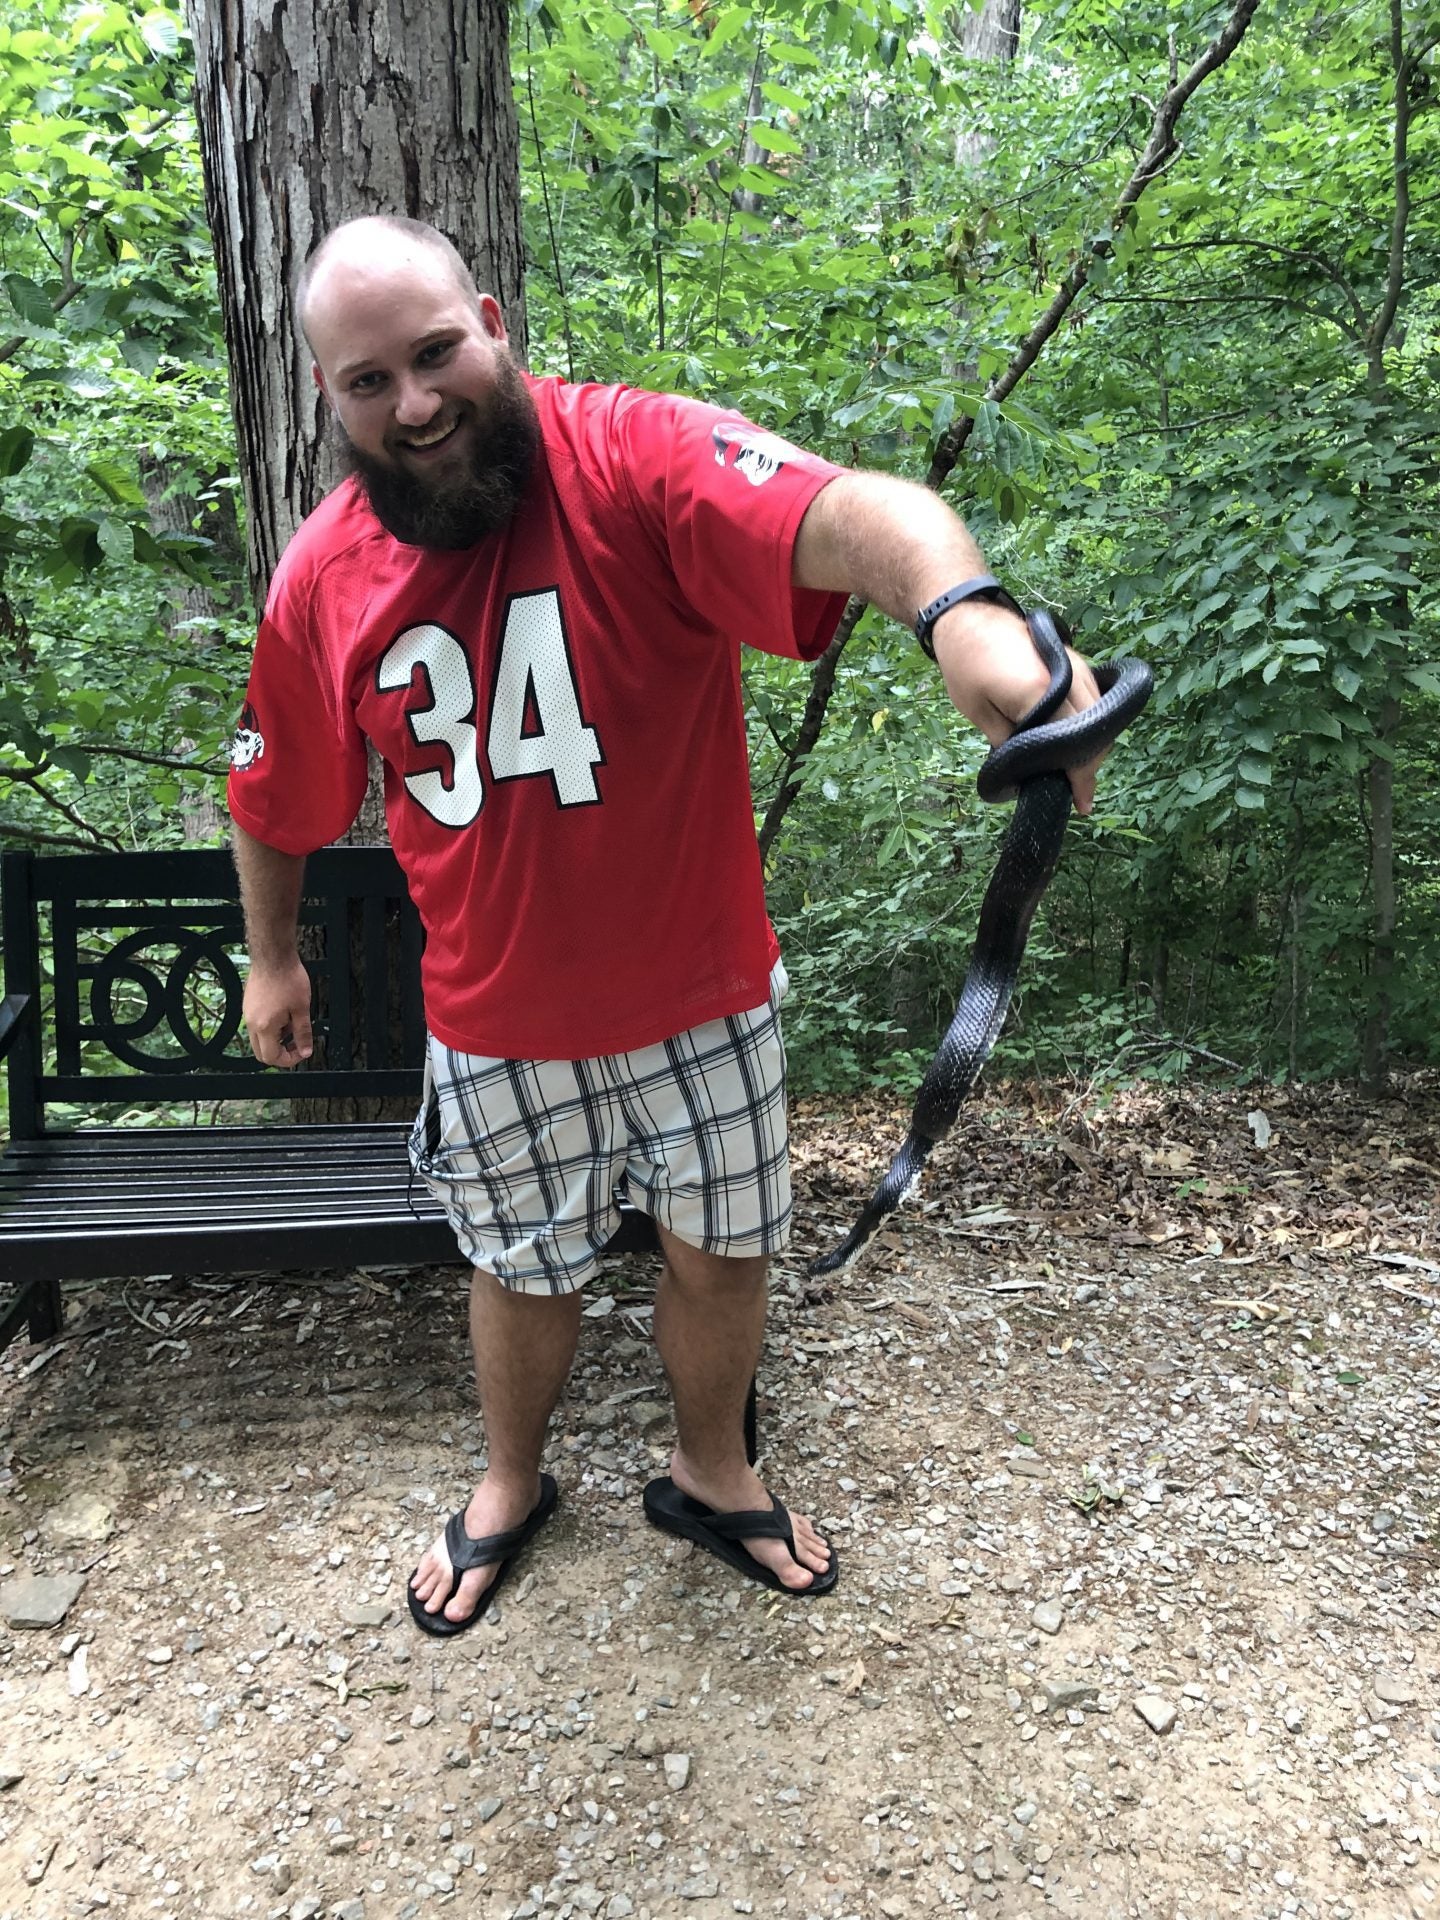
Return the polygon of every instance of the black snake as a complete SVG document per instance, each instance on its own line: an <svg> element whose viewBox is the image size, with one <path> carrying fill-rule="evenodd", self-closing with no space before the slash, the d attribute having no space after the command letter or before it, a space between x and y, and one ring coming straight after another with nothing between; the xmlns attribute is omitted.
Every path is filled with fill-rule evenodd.
<svg viewBox="0 0 1440 1920"><path fill-rule="evenodd" d="M1102 699L1082 713L1053 723L1050 717L1069 695L1072 669L1060 627L1051 614L1036 610L1025 616L1032 641L1052 676L1048 691L983 763L976 783L981 798L992 803L1017 797L1017 805L982 904L971 963L953 1019L919 1088L908 1134L877 1189L841 1246L810 1264L811 1275L831 1274L853 1263L886 1218L914 1191L930 1150L951 1128L961 1105L973 1089L1003 1025L1035 910L1056 868L1071 807L1071 788L1065 771L1093 759L1145 707L1154 681L1148 665L1128 659L1095 668Z"/></svg>

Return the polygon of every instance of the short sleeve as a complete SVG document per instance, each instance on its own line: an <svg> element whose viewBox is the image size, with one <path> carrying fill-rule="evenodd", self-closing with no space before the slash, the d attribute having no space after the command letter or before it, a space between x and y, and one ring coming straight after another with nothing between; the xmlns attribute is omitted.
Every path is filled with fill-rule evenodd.
<svg viewBox="0 0 1440 1920"><path fill-rule="evenodd" d="M751 646L777 654L810 659L825 651L843 612L846 596L796 587L792 580L793 549L800 524L817 493L845 470L750 424L742 416L677 396L628 391L622 395L613 415L616 452L629 496L648 533L668 556L681 593L705 621Z"/></svg>
<svg viewBox="0 0 1440 1920"><path fill-rule="evenodd" d="M244 705L232 744L227 798L232 818L255 839L282 852L303 856L337 839L351 826L366 792L367 762L363 733L327 674L319 643L281 565L260 627Z"/></svg>

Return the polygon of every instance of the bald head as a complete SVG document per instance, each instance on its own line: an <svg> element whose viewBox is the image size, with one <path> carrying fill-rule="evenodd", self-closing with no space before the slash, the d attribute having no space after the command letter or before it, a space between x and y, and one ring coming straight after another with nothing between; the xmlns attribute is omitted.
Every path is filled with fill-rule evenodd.
<svg viewBox="0 0 1440 1920"><path fill-rule="evenodd" d="M400 216L378 215L355 218L333 229L310 255L302 270L296 289L296 306L300 323L312 353L316 353L314 323L317 312L322 318L333 299L344 300L356 282L371 283L380 275L405 275L408 269L419 268L421 280L431 277L438 265L450 277L474 309L479 310L480 296L468 267L450 240L431 225Z"/></svg>

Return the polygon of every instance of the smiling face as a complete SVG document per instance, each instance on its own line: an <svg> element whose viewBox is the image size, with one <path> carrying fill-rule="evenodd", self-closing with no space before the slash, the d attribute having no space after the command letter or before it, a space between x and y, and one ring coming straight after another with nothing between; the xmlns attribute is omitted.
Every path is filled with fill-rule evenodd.
<svg viewBox="0 0 1440 1920"><path fill-rule="evenodd" d="M314 373L345 434L347 455L383 525L406 544L451 549L468 546L506 523L522 494L539 438L533 403L510 353L499 305L463 284L445 253L378 221L355 221L332 237L310 280L302 317L315 359Z"/></svg>

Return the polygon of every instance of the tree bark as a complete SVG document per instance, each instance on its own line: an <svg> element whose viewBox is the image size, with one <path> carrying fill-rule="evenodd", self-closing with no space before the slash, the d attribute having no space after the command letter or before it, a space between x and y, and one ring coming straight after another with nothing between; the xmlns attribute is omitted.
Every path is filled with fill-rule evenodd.
<svg viewBox="0 0 1440 1920"><path fill-rule="evenodd" d="M1021 0L984 0L979 11L967 11L958 22L961 47L968 57L999 63L1007 63L1014 58L1018 46L1021 18Z"/></svg>
<svg viewBox="0 0 1440 1920"><path fill-rule="evenodd" d="M351 217L385 212L426 220L452 240L481 287L499 299L517 356L526 348L517 115L511 84L507 6L500 0L357 0L338 10L311 0L187 0L196 53L197 117L230 364L230 386L249 536L248 575L258 609L288 538L339 476L334 447L295 310L293 292L303 261L329 230ZM386 837L378 763L373 756L366 802L346 841L383 844ZM386 1107L371 1101L296 1102L297 1120L380 1118ZM352 994L357 1034L363 1033L363 972L352 940ZM392 1018L391 1059L401 1058ZM392 947L392 987L399 953Z"/></svg>
<svg viewBox="0 0 1440 1920"><path fill-rule="evenodd" d="M232 401L248 520L250 582L258 606L289 536L337 478L334 454L293 305L293 285L305 258L327 231L351 216L387 212L428 220L447 235L503 308L517 353L524 354L525 332L517 122L509 68L508 11L500 1L369 0L338 10L311 0L188 0L197 71L197 115L230 362Z"/></svg>
<svg viewBox="0 0 1440 1920"><path fill-rule="evenodd" d="M1015 58L1019 43L1021 19L1021 0L984 0L979 11L968 11L950 21L966 58L992 64L1003 72ZM954 161L958 168L973 169L979 166L994 145L989 138L971 129L959 128L954 137Z"/></svg>
<svg viewBox="0 0 1440 1920"><path fill-rule="evenodd" d="M1371 949L1368 1010L1362 1045L1362 1078L1365 1092L1374 1097L1383 1092L1388 1078L1389 1030L1397 907L1394 854L1394 767L1386 753L1375 753L1367 764L1366 779L1370 826ZM1392 694L1383 699L1376 725L1376 745L1392 749L1402 712L1400 700Z"/></svg>

